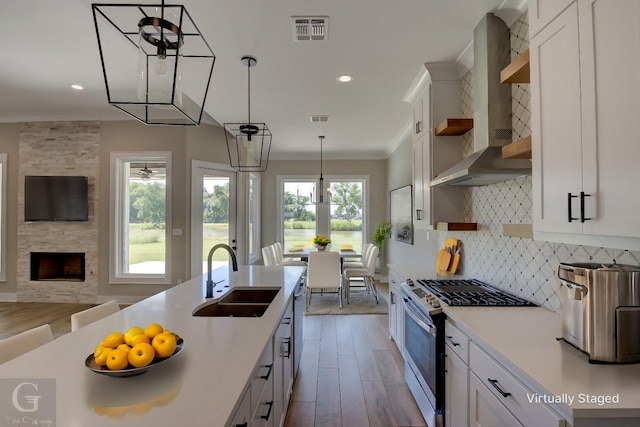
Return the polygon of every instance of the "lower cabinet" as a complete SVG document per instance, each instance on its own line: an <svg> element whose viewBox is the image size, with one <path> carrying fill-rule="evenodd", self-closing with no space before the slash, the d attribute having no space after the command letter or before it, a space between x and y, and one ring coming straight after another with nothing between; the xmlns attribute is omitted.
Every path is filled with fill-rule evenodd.
<svg viewBox="0 0 640 427"><path fill-rule="evenodd" d="M404 304L400 289L400 283L404 280L398 274L391 270L389 272L389 329L391 338L394 340L401 354L404 354Z"/></svg>
<svg viewBox="0 0 640 427"><path fill-rule="evenodd" d="M469 339L457 328L448 321L445 322L445 372L445 426L465 427L469 426L469 370L468 366L469 354Z"/></svg>
<svg viewBox="0 0 640 427"><path fill-rule="evenodd" d="M292 357L293 339L293 323L292 302L290 302L286 309L274 334L266 345L258 365L255 369L251 383L232 419L227 427L282 427L285 421L286 413L293 385L293 361Z"/></svg>
<svg viewBox="0 0 640 427"><path fill-rule="evenodd" d="M520 426L551 427L566 427L566 421L548 406L540 403L531 403L528 397L534 394L533 390L524 385L519 378L514 375L488 353L447 320L445 327L446 344L445 348L446 364L445 389L445 425L455 427L471 426L476 427L490 426L495 427L516 427Z"/></svg>

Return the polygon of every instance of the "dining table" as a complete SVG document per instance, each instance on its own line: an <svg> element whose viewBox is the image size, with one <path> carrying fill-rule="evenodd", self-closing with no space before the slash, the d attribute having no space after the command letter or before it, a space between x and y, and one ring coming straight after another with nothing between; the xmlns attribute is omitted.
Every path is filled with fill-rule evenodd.
<svg viewBox="0 0 640 427"><path fill-rule="evenodd" d="M301 248L296 248L294 249L290 248L285 250L282 257L291 258L300 258L303 260L308 260L309 253L314 252L318 252L320 249L313 247L305 247ZM359 252L353 249L349 249L339 248L335 250L331 248L327 248L325 251L339 252L340 256L341 264L341 268L345 258L346 259L362 259L362 253Z"/></svg>

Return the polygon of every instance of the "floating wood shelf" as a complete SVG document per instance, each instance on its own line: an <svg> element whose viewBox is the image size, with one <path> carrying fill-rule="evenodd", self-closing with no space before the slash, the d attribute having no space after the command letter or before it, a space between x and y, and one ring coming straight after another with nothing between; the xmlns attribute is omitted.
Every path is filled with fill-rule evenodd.
<svg viewBox="0 0 640 427"><path fill-rule="evenodd" d="M502 155L503 159L532 159L532 151L531 138L530 136L502 147Z"/></svg>
<svg viewBox="0 0 640 427"><path fill-rule="evenodd" d="M501 71L500 76L501 83L530 83L529 49L527 50L517 57L517 58Z"/></svg>
<svg viewBox="0 0 640 427"><path fill-rule="evenodd" d="M464 134L473 128L473 119L469 118L449 118L451 119L446 119L436 127L435 132L435 136L458 136Z"/></svg>
<svg viewBox="0 0 640 427"><path fill-rule="evenodd" d="M503 235L509 237L515 237L533 239L533 233L532 224L503 224Z"/></svg>
<svg viewBox="0 0 640 427"><path fill-rule="evenodd" d="M436 222L436 230L443 231L477 231L478 227L478 223L464 222Z"/></svg>

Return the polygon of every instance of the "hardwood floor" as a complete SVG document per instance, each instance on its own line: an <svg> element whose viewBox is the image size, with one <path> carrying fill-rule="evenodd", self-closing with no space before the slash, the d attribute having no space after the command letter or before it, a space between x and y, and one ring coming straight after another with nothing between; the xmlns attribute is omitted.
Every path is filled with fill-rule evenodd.
<svg viewBox="0 0 640 427"><path fill-rule="evenodd" d="M54 339L71 331L71 323L70 318L71 314L81 311L94 306L94 304L78 304L66 303L62 304L54 303L34 303L12 302L0 302L0 339L8 337L38 326L49 323L51 326Z"/></svg>
<svg viewBox="0 0 640 427"><path fill-rule="evenodd" d="M335 316L304 316L304 343L298 376L295 383L285 427L302 426L361 427L372 426L388 427L395 426L427 426L422 417L404 380L404 362L394 342L389 339L387 315L339 315Z"/></svg>
<svg viewBox="0 0 640 427"><path fill-rule="evenodd" d="M304 316L304 343L299 370L290 403L285 426L318 427L386 427L427 426L422 417L404 380L404 362L394 342L389 339L388 315L325 315L325 316ZM54 338L70 332L70 315L93 306L89 304L24 303L0 302L0 339L46 323L51 325Z"/></svg>

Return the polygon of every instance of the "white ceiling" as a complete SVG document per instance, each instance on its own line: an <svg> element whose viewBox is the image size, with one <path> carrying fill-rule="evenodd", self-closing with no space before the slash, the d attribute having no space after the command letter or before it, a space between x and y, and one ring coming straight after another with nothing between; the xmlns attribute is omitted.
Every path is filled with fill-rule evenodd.
<svg viewBox="0 0 640 427"><path fill-rule="evenodd" d="M257 57L258 65L251 69L252 122L266 122L273 134L272 158L317 158L319 150L318 135L325 135L324 148L326 158L385 158L410 131L412 110L402 99L426 62L454 62L472 41L473 29L485 13L494 11L509 24L526 9L526 0L270 0L185 0L176 2L184 5L217 56L205 111L219 123L245 121L247 113L247 72L240 60L244 54ZM0 22L4 39L0 71L0 122L64 120L125 120L130 118L107 103L91 8L90 0L18 0L4 2ZM321 42L293 42L290 16L329 16L328 40ZM311 114L330 115L329 122L324 124L310 123ZM335 78L342 74L353 74L354 82L340 85ZM84 85L85 91L70 90L71 82ZM120 0L109 3L127 3Z"/></svg>

